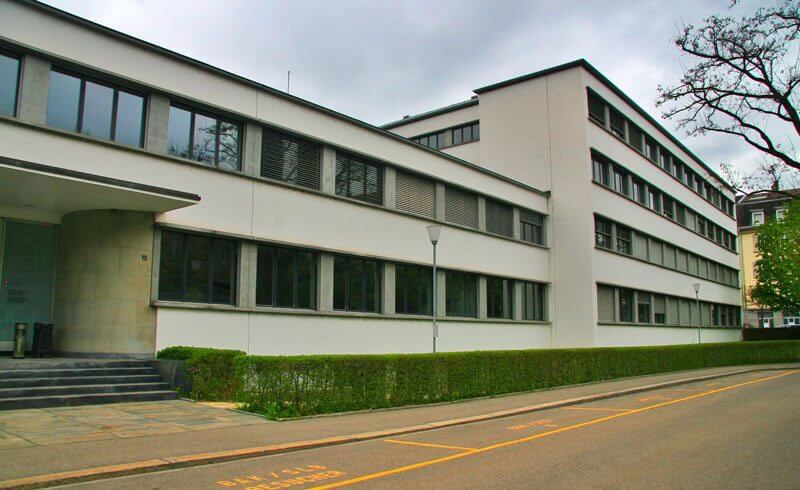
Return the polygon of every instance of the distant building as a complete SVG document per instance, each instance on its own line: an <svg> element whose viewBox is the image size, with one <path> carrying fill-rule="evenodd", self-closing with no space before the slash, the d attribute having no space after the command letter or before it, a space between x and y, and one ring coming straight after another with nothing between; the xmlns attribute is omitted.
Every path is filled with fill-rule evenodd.
<svg viewBox="0 0 800 490"><path fill-rule="evenodd" d="M0 303L0 351L9 348L14 321L55 321L55 349L67 354L152 357L156 350L177 344L239 349L258 354L430 352L431 309L438 304L441 351L693 343L701 325L703 343L739 339L740 301L734 193L714 171L584 59L477 89L465 102L378 127L34 1L0 0L0 248L4 280ZM442 225L436 292L432 288L431 251L426 225ZM695 301L694 283L700 284L700 302Z"/></svg>
<svg viewBox="0 0 800 490"><path fill-rule="evenodd" d="M768 221L781 218L786 209L786 203L794 198L790 196L800 197L800 189L791 189L781 192L766 190L737 198L736 212L737 218L742 290L743 320L745 327L755 327L772 328L778 326L800 326L800 312L794 311L775 311L764 309L749 297L749 291L756 284L754 265L758 252L756 237L758 226Z"/></svg>

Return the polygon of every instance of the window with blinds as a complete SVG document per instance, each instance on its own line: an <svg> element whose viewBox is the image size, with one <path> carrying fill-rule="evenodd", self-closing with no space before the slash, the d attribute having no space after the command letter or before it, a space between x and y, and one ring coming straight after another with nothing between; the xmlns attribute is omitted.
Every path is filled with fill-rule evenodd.
<svg viewBox="0 0 800 490"><path fill-rule="evenodd" d="M489 232L508 237L513 237L513 211L511 206L492 200L486 199L486 227Z"/></svg>
<svg viewBox="0 0 800 490"><path fill-rule="evenodd" d="M478 195L464 191L453 187L447 186L445 189L445 219L446 221L477 229L479 226Z"/></svg>
<svg viewBox="0 0 800 490"><path fill-rule="evenodd" d="M524 210L520 210L520 236L522 240L537 244L544 245L545 243L544 216L540 214L522 209Z"/></svg>
<svg viewBox="0 0 800 490"><path fill-rule="evenodd" d="M295 136L264 127L262 135L261 164L260 174L264 177L318 190L320 189L321 145Z"/></svg>
<svg viewBox="0 0 800 490"><path fill-rule="evenodd" d="M667 320L667 314L666 297L662 295L653 295L653 307L654 323L659 324L666 324Z"/></svg>
<svg viewBox="0 0 800 490"><path fill-rule="evenodd" d="M648 260L648 241L646 236L641 234L637 232L638 233L634 233L634 241L633 252L634 256L640 259Z"/></svg>
<svg viewBox="0 0 800 490"><path fill-rule="evenodd" d="M346 153L337 151L336 160L336 171L335 192L339 195L379 205L383 204L383 167L360 157Z"/></svg>
<svg viewBox="0 0 800 490"><path fill-rule="evenodd" d="M602 322L615 322L614 313L615 309L614 288L606 286L598 285L598 320Z"/></svg>
<svg viewBox="0 0 800 490"><path fill-rule="evenodd" d="M430 179L397 170L396 177L396 205L397 209L432 218L435 218L435 193L436 183Z"/></svg>
<svg viewBox="0 0 800 490"><path fill-rule="evenodd" d="M680 324L679 313L679 299L672 297L667 297L667 319L666 323L671 325Z"/></svg>

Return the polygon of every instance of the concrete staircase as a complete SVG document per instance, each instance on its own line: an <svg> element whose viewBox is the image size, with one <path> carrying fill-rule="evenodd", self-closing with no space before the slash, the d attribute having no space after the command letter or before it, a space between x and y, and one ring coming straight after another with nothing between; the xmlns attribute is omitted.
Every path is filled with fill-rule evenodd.
<svg viewBox="0 0 800 490"><path fill-rule="evenodd" d="M29 359L17 360L3 359L0 363L0 410L57 407L139 401L169 400L177 398L177 393L172 391L155 369L152 361L123 360L75 359Z"/></svg>

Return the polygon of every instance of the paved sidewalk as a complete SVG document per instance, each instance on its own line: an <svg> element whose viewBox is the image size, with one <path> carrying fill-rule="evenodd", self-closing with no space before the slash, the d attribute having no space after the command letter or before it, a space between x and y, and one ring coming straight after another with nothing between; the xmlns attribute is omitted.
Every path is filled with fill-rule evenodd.
<svg viewBox="0 0 800 490"><path fill-rule="evenodd" d="M781 364L775 365L727 367L632 378L528 393L439 405L302 419L284 422L268 422L256 417L188 402L180 402L205 410L217 411L224 418L239 416L256 422L251 424L150 435L139 435L133 439L113 435L97 440L86 440L0 449L0 480L14 479L23 477L110 465L269 445L289 443L405 427L468 417L544 403L700 376L757 368L792 368L798 365ZM174 402L148 402L155 416L162 405L164 413L177 411ZM173 418L171 422L182 423Z"/></svg>

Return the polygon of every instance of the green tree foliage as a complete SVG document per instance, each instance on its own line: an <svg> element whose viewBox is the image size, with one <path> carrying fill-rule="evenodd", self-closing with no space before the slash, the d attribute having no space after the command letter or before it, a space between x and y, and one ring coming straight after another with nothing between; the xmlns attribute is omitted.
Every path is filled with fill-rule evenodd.
<svg viewBox="0 0 800 490"><path fill-rule="evenodd" d="M756 236L759 256L755 262L756 285L750 289L751 299L764 307L775 310L800 310L800 199L795 199L787 205L787 211L782 220L771 220L759 227Z"/></svg>

